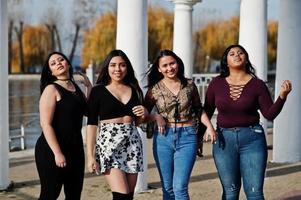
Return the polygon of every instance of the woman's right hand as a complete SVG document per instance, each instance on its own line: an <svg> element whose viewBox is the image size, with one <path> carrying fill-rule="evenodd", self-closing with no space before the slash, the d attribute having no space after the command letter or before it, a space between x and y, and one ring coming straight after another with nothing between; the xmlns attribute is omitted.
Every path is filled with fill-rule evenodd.
<svg viewBox="0 0 301 200"><path fill-rule="evenodd" d="M67 163L66 162L65 156L61 153L56 153L55 156L55 162L58 167L62 168L66 167Z"/></svg>
<svg viewBox="0 0 301 200"><path fill-rule="evenodd" d="M205 141L208 141L210 139L212 144L216 142L217 138L217 134L213 127L211 126L209 127L207 127L205 134Z"/></svg>
<svg viewBox="0 0 301 200"><path fill-rule="evenodd" d="M87 168L90 173L96 173L98 176L98 165L94 158L88 158L87 164Z"/></svg>
<svg viewBox="0 0 301 200"><path fill-rule="evenodd" d="M159 114L158 113L155 117L159 133L164 134L166 125L166 122L164 118Z"/></svg>

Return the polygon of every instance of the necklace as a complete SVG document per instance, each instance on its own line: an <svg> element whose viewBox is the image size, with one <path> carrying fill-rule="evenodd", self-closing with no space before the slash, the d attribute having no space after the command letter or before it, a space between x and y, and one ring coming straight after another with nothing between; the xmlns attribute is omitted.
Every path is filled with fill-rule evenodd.
<svg viewBox="0 0 301 200"><path fill-rule="evenodd" d="M56 80L65 81L70 81L72 79L68 78L65 78L67 79L58 79Z"/></svg>
<svg viewBox="0 0 301 200"><path fill-rule="evenodd" d="M72 81L71 80L70 78L65 78L67 79L57 79L58 81L62 81L66 83L67 84L68 84Z"/></svg>

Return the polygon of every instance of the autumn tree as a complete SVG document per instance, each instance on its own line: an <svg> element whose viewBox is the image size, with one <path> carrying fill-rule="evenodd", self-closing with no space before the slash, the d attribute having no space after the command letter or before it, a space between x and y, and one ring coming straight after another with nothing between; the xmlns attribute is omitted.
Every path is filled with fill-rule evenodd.
<svg viewBox="0 0 301 200"><path fill-rule="evenodd" d="M277 46L278 28L278 23L274 21L269 21L268 24L268 46L267 44L268 52L268 64L270 68L270 69L274 67L275 67L276 60L277 54Z"/></svg>
<svg viewBox="0 0 301 200"><path fill-rule="evenodd" d="M19 51L18 42L14 41L16 42L12 42L11 47L11 54L12 52L11 57L11 73L20 73L21 70L20 69L19 61L18 52Z"/></svg>
<svg viewBox="0 0 301 200"><path fill-rule="evenodd" d="M44 63L44 61L49 53L51 49L51 43L49 35L49 33L45 27L43 26L26 26L24 29L24 35L23 39L24 49L25 65L28 66L42 66Z"/></svg>
<svg viewBox="0 0 301 200"><path fill-rule="evenodd" d="M116 14L112 12L108 12L100 17L96 22L94 27L91 28L85 32L83 40L83 47L81 53L81 66L87 67L91 61L98 66L102 63L105 57L111 50L115 48L116 38L116 29L117 23Z"/></svg>
<svg viewBox="0 0 301 200"><path fill-rule="evenodd" d="M95 26L87 31L84 36L84 40L81 57L82 61L81 65L86 66L92 61L97 65L100 65L105 57L111 50L115 48L116 36L116 12L108 12L100 17L95 24ZM149 7L148 12L148 58L151 62L161 49L172 49L173 27L173 14L167 11L162 8Z"/></svg>
<svg viewBox="0 0 301 200"><path fill-rule="evenodd" d="M153 61L158 53L161 49L172 49L173 39L173 14L169 12L162 8L156 7L149 7L148 10L148 60Z"/></svg>
<svg viewBox="0 0 301 200"><path fill-rule="evenodd" d="M194 66L197 66L197 71L209 71L206 67L209 65L205 65L205 61L209 59L214 59L219 60L221 57L223 52L228 45L238 43L239 23L239 17L233 17L228 20L222 20L210 22L206 26L195 33L195 38L196 44L195 42L196 47L194 55L195 55Z"/></svg>
<svg viewBox="0 0 301 200"><path fill-rule="evenodd" d="M24 26L23 33L23 38L22 38L24 62L24 70L25 72L29 72L29 67L34 66L42 66L48 54L51 50L51 43L48 30L43 26L32 26L26 25L28 26ZM22 72L21 69L16 65L20 65L19 51L20 51L19 45L19 41L17 40L13 42L12 49L12 72Z"/></svg>
<svg viewBox="0 0 301 200"><path fill-rule="evenodd" d="M196 46L195 51L195 58L194 62L198 72L203 71L207 71L206 64L206 56L209 56L209 60L210 59L220 60L223 52L227 46L238 43L239 29L239 17L233 17L227 20L209 22L206 26L195 33L195 42ZM275 65L277 53L277 41L278 23L274 21L269 21L268 24L267 34L268 38L268 64L269 68Z"/></svg>

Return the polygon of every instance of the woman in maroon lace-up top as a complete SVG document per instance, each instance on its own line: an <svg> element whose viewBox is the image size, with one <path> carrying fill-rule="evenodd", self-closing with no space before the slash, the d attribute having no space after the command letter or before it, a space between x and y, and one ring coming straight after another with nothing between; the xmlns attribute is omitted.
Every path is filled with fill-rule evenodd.
<svg viewBox="0 0 301 200"><path fill-rule="evenodd" d="M205 110L209 117L213 115L215 108L218 110L217 119L217 124L218 140L213 146L213 153L215 162L222 185L223 189L222 199L232 200L238 199L242 180L245 193L248 199L254 199L259 200L264 199L263 186L265 172L267 159L267 147L266 140L263 128L259 123L260 117L258 110L269 120L273 120L281 111L287 97L292 88L290 81L286 80L282 84L279 96L274 103L272 99L266 84L255 75L255 71L250 62L248 54L242 46L238 45L231 45L225 51L221 60L221 71L219 76L213 79L208 88L205 103Z"/></svg>

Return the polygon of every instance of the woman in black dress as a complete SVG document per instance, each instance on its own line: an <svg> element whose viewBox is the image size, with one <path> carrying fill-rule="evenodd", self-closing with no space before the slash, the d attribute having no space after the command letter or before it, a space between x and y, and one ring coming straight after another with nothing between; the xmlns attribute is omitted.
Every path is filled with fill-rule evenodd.
<svg viewBox="0 0 301 200"><path fill-rule="evenodd" d="M84 170L84 150L81 132L83 115L86 109L86 96L77 85L74 81L71 64L64 54L57 52L53 52L48 57L44 65L41 76L40 83L41 95L39 104L40 118L40 123L43 131L36 144L35 151L35 156L37 168L39 174L41 185L40 200L54 200L59 197L62 186L64 184L65 199L76 200L80 199L83 184ZM82 83L86 86L87 96L91 88L91 84L85 75Z"/></svg>

